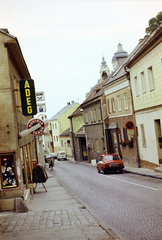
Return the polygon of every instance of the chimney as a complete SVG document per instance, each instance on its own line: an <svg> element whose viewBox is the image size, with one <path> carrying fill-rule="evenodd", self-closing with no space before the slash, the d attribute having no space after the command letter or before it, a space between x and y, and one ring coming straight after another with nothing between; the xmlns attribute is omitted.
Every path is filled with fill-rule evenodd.
<svg viewBox="0 0 162 240"><path fill-rule="evenodd" d="M67 105L70 105L70 102L67 102Z"/></svg>
<svg viewBox="0 0 162 240"><path fill-rule="evenodd" d="M74 104L74 101L71 101L71 104Z"/></svg>

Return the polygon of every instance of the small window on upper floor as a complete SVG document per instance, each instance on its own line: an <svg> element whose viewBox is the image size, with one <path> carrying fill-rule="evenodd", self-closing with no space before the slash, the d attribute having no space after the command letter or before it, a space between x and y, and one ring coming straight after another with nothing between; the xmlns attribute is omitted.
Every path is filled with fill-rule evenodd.
<svg viewBox="0 0 162 240"><path fill-rule="evenodd" d="M146 87L145 78L144 71L142 71L140 72L141 84L142 90L142 94L146 93Z"/></svg>
<svg viewBox="0 0 162 240"><path fill-rule="evenodd" d="M152 66L151 66L147 68L148 72L148 77L149 81L150 91L153 91L155 88L154 79L153 75L153 71Z"/></svg>
<svg viewBox="0 0 162 240"><path fill-rule="evenodd" d="M108 101L108 112L110 115L112 111L111 106L111 102L109 98Z"/></svg>
<svg viewBox="0 0 162 240"><path fill-rule="evenodd" d="M88 124L88 112L86 110L85 117L86 124Z"/></svg>
<svg viewBox="0 0 162 240"><path fill-rule="evenodd" d="M124 99L125 109L128 109L128 98L127 93L124 93Z"/></svg>
<svg viewBox="0 0 162 240"><path fill-rule="evenodd" d="M121 99L120 95L118 96L117 97L117 101L118 107L118 111L121 111Z"/></svg>
<svg viewBox="0 0 162 240"><path fill-rule="evenodd" d="M137 98L139 95L139 89L138 84L138 80L137 76L134 76L134 80L135 92Z"/></svg>
<svg viewBox="0 0 162 240"><path fill-rule="evenodd" d="M115 112L115 99L114 98L110 99L112 100L112 111Z"/></svg>
<svg viewBox="0 0 162 240"><path fill-rule="evenodd" d="M57 129L57 124L55 122L55 129Z"/></svg>
<svg viewBox="0 0 162 240"><path fill-rule="evenodd" d="M21 103L20 89L19 82L14 75L14 83L15 87L14 85L15 90L16 104L17 109L22 112Z"/></svg>
<svg viewBox="0 0 162 240"><path fill-rule="evenodd" d="M91 122L94 122L93 110L91 110Z"/></svg>
<svg viewBox="0 0 162 240"><path fill-rule="evenodd" d="M97 120L96 109L94 109L94 122L98 121Z"/></svg>
<svg viewBox="0 0 162 240"><path fill-rule="evenodd" d="M98 121L101 121L101 110L99 106L98 109Z"/></svg>

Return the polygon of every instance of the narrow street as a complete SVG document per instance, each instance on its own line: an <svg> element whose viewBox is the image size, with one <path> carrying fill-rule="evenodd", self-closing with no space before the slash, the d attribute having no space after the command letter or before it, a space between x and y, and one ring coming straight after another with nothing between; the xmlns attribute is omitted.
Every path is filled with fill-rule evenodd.
<svg viewBox="0 0 162 240"><path fill-rule="evenodd" d="M54 175L64 187L77 197L84 205L99 221L103 221L126 239L130 240L145 239L151 239L158 240L162 238L162 200L162 180L128 173L118 174L98 174L96 168L88 164L68 161L55 161L55 166L53 172Z"/></svg>

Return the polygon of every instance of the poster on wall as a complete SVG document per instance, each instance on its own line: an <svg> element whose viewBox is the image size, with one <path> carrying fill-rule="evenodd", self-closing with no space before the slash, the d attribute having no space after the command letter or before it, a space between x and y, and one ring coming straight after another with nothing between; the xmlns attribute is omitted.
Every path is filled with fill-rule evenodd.
<svg viewBox="0 0 162 240"><path fill-rule="evenodd" d="M1 180L2 188L9 188L16 187L18 186L17 181L16 167L15 162L15 154L13 153L9 154L1 154L0 157L0 164L1 176Z"/></svg>

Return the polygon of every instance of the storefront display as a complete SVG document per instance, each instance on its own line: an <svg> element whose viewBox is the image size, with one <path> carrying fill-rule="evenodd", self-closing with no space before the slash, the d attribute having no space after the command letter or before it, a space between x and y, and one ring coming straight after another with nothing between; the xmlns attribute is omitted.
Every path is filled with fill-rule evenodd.
<svg viewBox="0 0 162 240"><path fill-rule="evenodd" d="M10 153L8 154L0 154L0 164L1 176L1 180L2 188L8 188L17 187L18 184L17 183L16 164L15 166L15 153Z"/></svg>

